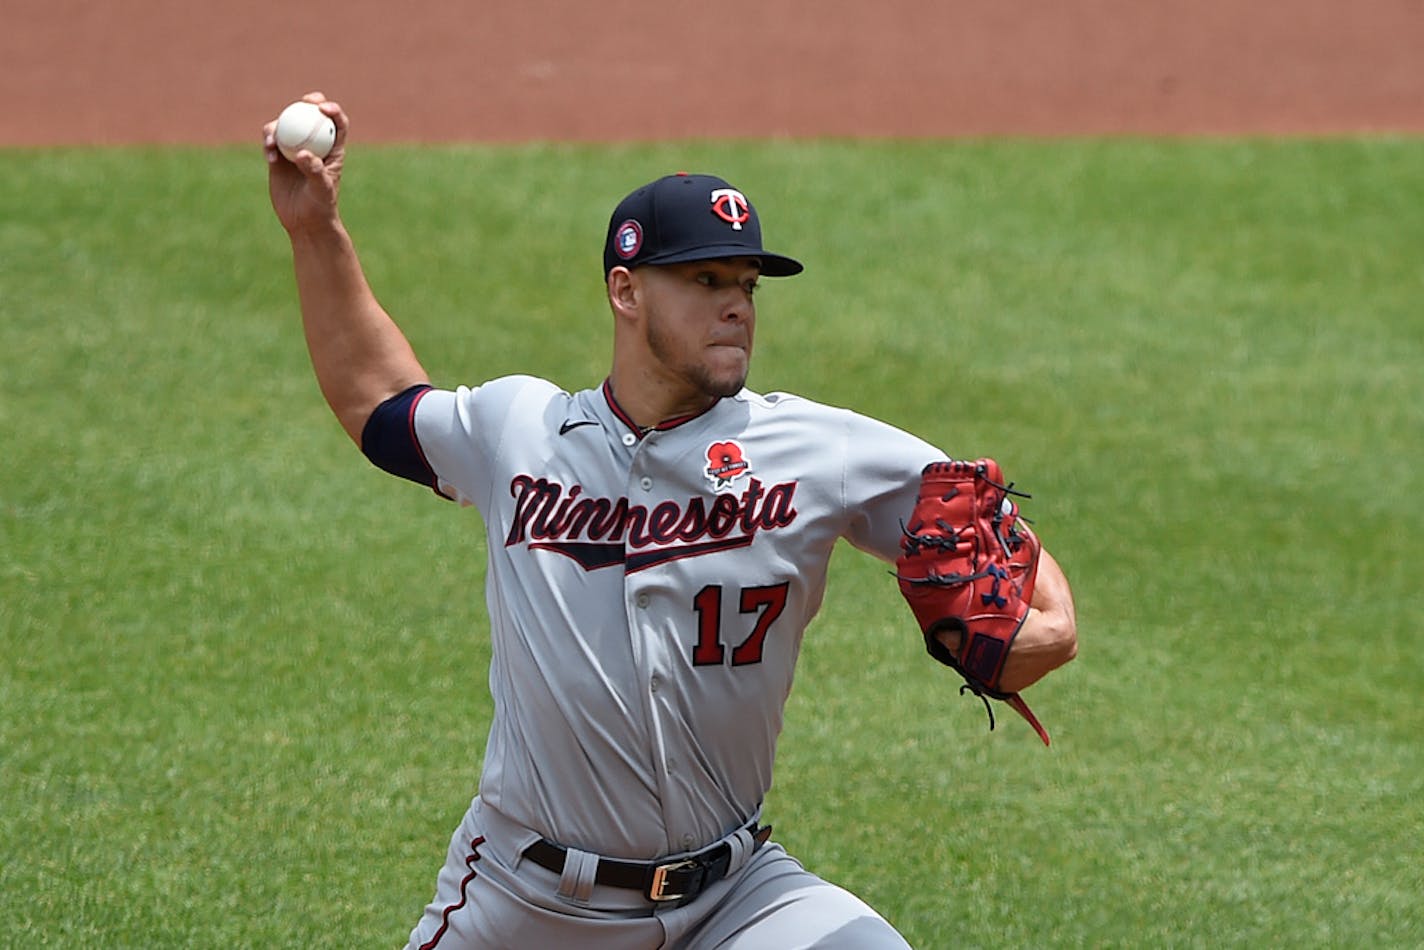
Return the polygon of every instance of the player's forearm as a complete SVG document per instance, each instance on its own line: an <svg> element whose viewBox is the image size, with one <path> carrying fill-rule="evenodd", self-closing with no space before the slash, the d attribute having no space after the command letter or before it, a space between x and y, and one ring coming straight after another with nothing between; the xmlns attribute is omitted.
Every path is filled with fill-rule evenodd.
<svg viewBox="0 0 1424 950"><path fill-rule="evenodd" d="M1031 609L1016 637L1006 659L1000 687L1007 692L1016 692L1026 688L1075 658L1077 649L1076 614L1070 586L1058 563L1044 550L1040 556Z"/></svg>
<svg viewBox="0 0 1424 950"><path fill-rule="evenodd" d="M1005 663L1000 686L1006 692L1018 692L1032 685L1054 670L1072 660L1077 651L1076 630L1071 617L1062 611L1042 611L1035 609L1030 612L1014 642Z"/></svg>
<svg viewBox="0 0 1424 950"><path fill-rule="evenodd" d="M359 445L362 428L373 409L385 399L414 384L427 381L427 376L402 332L377 301L366 280L349 235L337 219L327 227L290 234L306 342L322 394L348 435Z"/></svg>

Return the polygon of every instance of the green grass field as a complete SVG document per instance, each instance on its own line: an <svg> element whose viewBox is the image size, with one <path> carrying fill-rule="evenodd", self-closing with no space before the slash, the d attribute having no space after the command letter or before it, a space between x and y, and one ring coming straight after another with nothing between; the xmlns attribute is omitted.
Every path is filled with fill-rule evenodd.
<svg viewBox="0 0 1424 950"><path fill-rule="evenodd" d="M763 287L754 388L791 390L891 420L962 456L993 455L1034 498L1027 509L1076 586L1081 656L1030 696L1055 741L1047 751L1015 717L988 734L984 714L924 652L886 567L843 548L823 612L808 633L767 815L792 853L875 904L919 947L1414 947L1424 944L1424 500L1424 141L812 143L356 150L348 167L344 207L373 284L441 384L530 371L578 389L601 381L611 348L598 259L608 209L629 187L676 168L721 172L757 200L770 245L807 261L805 276ZM366 466L321 403L302 344L286 242L269 209L257 150L0 151L0 922L0 947L397 947L429 897L448 837L473 792L490 713L479 519Z"/></svg>

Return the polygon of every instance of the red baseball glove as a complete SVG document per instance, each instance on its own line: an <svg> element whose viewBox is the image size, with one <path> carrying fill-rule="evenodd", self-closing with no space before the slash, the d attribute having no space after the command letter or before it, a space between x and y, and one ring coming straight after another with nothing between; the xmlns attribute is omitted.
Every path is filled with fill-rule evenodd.
<svg viewBox="0 0 1424 950"><path fill-rule="evenodd" d="M960 691L970 690L984 701L993 730L994 716L988 698L1006 702L1031 724L1045 744L1050 743L1048 734L1018 694L999 689L1005 661L1029 610L1041 545L1020 515L1012 496L1029 497L1012 489L994 460L934 462L924 469L916 505L908 522L903 526L902 553L896 563L899 586L922 629L929 654L957 671L967 681ZM940 641L945 632L950 645Z"/></svg>

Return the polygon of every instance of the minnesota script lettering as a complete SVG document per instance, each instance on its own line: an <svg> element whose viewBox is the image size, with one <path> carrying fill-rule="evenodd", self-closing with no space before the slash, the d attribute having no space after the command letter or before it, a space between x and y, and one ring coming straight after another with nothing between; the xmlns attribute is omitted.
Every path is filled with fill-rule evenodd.
<svg viewBox="0 0 1424 950"><path fill-rule="evenodd" d="M749 545L758 531L785 528L795 520L794 494L798 483L791 481L766 488L760 480L751 478L742 494L722 493L709 500L695 496L682 503L668 499L650 508L630 503L626 497L615 499L584 496L581 485L568 487L543 477L517 475L509 486L515 505L506 546L528 543L532 547L554 550L576 559L588 570L625 562L624 551L654 550L627 557L627 570L641 569L663 561Z"/></svg>

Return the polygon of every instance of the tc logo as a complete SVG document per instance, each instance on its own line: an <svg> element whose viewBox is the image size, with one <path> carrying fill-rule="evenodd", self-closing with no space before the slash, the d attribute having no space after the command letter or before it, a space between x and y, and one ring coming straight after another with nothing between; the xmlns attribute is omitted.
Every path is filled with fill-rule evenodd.
<svg viewBox="0 0 1424 950"><path fill-rule="evenodd" d="M731 188L714 190L711 194L712 210L718 217L732 225L733 230L741 230L743 224L750 219L750 209L749 202L741 192Z"/></svg>

